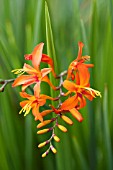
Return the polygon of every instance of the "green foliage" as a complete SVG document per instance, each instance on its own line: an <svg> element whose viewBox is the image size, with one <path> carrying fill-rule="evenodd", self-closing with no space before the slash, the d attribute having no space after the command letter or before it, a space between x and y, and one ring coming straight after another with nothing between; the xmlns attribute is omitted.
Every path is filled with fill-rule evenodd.
<svg viewBox="0 0 113 170"><path fill-rule="evenodd" d="M83 41L85 45L83 53L91 56L91 61L95 66L91 71L91 86L102 92L102 98L95 99L92 103L90 102L86 108L81 111L85 119L81 124L74 120L74 124L72 127L68 127L68 134L60 133L61 142L57 146L57 155L50 154L42 160L40 150L36 148L40 140L41 142L41 137L36 135L36 124L30 114L25 119L23 115L18 115L19 109L19 103L22 99L18 95L20 88L12 89L10 85L6 86L5 91L0 94L0 170L29 170L33 169L56 170L76 170L99 170L104 169L109 170L113 170L113 127L112 129L113 111L112 97L113 91L113 77L112 73L113 55L113 36L112 32L113 28L113 0L102 0L98 1L94 0L90 1L91 0L61 0L55 0L53 1L47 0L46 5L44 0L1 0L0 3L0 66L0 79L15 78L11 71L13 69L22 67L24 62L24 54L32 51L35 45L41 42L45 42L44 51L54 59L56 72L58 73L61 71L66 70L71 61L76 57L78 48L77 45L78 41Z"/></svg>

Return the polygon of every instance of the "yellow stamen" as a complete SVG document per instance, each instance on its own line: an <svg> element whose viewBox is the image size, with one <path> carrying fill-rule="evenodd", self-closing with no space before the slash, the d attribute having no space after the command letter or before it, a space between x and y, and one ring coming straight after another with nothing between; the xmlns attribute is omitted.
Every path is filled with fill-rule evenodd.
<svg viewBox="0 0 113 170"><path fill-rule="evenodd" d="M32 102L27 103L20 111L19 114L22 114L20 113L25 112L24 116L26 116L30 111L32 107L31 106Z"/></svg>
<svg viewBox="0 0 113 170"><path fill-rule="evenodd" d="M21 75L25 73L25 70L23 69L15 69L10 72L13 72L14 74L18 74Z"/></svg>
<svg viewBox="0 0 113 170"><path fill-rule="evenodd" d="M85 61L90 61L90 56L85 55L87 56L82 56L82 59Z"/></svg>
<svg viewBox="0 0 113 170"><path fill-rule="evenodd" d="M85 87L83 88L89 91L90 91L91 94L95 99L97 95L98 96L102 97L100 92L91 88ZM94 95L93 93L94 91Z"/></svg>

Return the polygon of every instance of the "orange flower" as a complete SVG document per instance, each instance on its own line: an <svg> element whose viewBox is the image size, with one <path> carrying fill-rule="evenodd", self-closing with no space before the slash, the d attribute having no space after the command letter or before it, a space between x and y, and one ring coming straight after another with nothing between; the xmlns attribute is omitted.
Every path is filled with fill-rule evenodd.
<svg viewBox="0 0 113 170"><path fill-rule="evenodd" d="M41 70L39 69L41 68L39 68L42 56L42 52L44 43L40 43L34 50L32 54L32 63L33 67L25 63L22 69L16 69L11 72L14 72L15 74L19 74L20 76L16 78L16 79L12 85L12 87L13 87L17 86L22 85L22 91L26 91L24 90L30 85L36 83L41 83L39 82L44 81L48 83L54 90L56 89L52 84L47 76L47 74L51 72L52 69L50 68L45 68ZM24 72L28 73L28 75L21 75L24 74Z"/></svg>
<svg viewBox="0 0 113 170"><path fill-rule="evenodd" d="M82 49L84 45L82 42L79 42L78 44L79 48L78 55L76 59L70 64L68 70L67 79L68 79L72 78L70 79L75 80L75 72L78 72L79 74L80 80L82 84L87 78L87 82L88 80L89 82L90 74L88 70L88 68L93 67L93 64L86 64L84 63L85 61L90 59L90 56L82 56Z"/></svg>
<svg viewBox="0 0 113 170"><path fill-rule="evenodd" d="M47 55L46 54L42 54L41 58L41 62L44 62L50 65L52 69L52 74L53 72L54 77L56 77L56 74L54 70L54 64L52 58L51 58ZM33 60L34 56L36 53L39 45L37 45L34 49L32 53L30 54L25 54L24 56L26 60Z"/></svg>
<svg viewBox="0 0 113 170"><path fill-rule="evenodd" d="M56 114L60 114L68 112L70 112L74 118L75 118L80 122L82 122L83 118L81 114L76 107L77 107L78 102L77 95L75 95L71 97L64 101L58 109L54 108L54 106L51 106L53 110Z"/></svg>
<svg viewBox="0 0 113 170"><path fill-rule="evenodd" d="M35 120L40 120L42 123L43 119L43 115L44 116L46 115L46 111L48 113L52 112L51 111L50 109L50 111L46 110L45 114L41 114L39 111L39 107L44 105L45 104L47 99L51 100L55 100L51 97L43 94L40 94L40 87L39 89L40 84L38 82L34 87L34 95L27 94L26 92L20 92L20 96L23 98L24 98L28 99L21 102L20 101L20 105L22 108L19 113L20 115L23 112L25 112L24 116L26 116L30 111L32 108L32 112L35 118Z"/></svg>
<svg viewBox="0 0 113 170"><path fill-rule="evenodd" d="M101 96L100 92L89 87L89 85L85 86L84 85L85 83L81 84L80 85L80 81L76 78L78 84L76 84L68 80L65 80L63 84L64 88L66 88L68 91L66 95L74 92L76 95L75 95L77 99L77 105L78 105L77 107L78 109L83 108L86 104L86 99L84 98L86 98L91 101L97 96L98 96L102 97ZM86 84L88 84L87 79L86 79ZM71 96L70 98L72 98Z"/></svg>

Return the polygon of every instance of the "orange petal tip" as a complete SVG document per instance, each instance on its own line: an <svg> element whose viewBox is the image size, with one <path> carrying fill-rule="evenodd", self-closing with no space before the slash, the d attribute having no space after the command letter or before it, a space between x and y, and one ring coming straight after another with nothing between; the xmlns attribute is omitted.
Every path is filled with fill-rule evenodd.
<svg viewBox="0 0 113 170"><path fill-rule="evenodd" d="M85 45L81 42L78 42L78 46L84 47L83 46Z"/></svg>

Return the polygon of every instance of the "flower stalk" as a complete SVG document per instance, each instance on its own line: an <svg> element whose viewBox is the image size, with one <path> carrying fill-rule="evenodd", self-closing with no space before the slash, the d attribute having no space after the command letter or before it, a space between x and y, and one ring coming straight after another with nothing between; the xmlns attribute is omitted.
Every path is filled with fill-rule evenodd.
<svg viewBox="0 0 113 170"><path fill-rule="evenodd" d="M7 84L12 83L13 83L15 79L10 79L4 80L0 79L0 84L2 84L2 86L0 88L0 92L3 92Z"/></svg>

